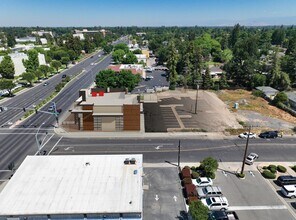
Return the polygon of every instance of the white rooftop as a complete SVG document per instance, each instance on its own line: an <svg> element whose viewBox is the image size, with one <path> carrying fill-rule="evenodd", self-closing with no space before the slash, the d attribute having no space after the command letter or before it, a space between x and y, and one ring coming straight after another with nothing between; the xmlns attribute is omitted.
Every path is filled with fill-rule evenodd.
<svg viewBox="0 0 296 220"><path fill-rule="evenodd" d="M86 101L81 102L81 105L88 104L101 105L120 106L124 105L124 104L128 105L129 104L136 104L138 103L137 96L136 94L126 94L123 92L112 92L108 93L104 93L104 96L98 96L92 97L91 94L88 93L86 97Z"/></svg>
<svg viewBox="0 0 296 220"><path fill-rule="evenodd" d="M27 156L19 168L0 194L0 216L16 215L66 214L115 213L142 213L142 155L68 155L66 156ZM127 158L136 158L136 164L125 165L123 161Z"/></svg>

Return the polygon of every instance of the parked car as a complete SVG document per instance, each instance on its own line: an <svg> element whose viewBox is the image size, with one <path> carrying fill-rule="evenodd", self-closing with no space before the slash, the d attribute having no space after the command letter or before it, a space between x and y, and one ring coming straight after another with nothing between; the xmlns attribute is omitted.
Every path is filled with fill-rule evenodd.
<svg viewBox="0 0 296 220"><path fill-rule="evenodd" d="M67 77L65 73L64 75L63 73L62 78L66 78Z"/></svg>
<svg viewBox="0 0 296 220"><path fill-rule="evenodd" d="M54 106L49 106L48 111L49 112L53 112L54 110Z"/></svg>
<svg viewBox="0 0 296 220"><path fill-rule="evenodd" d="M227 197L211 197L207 198L201 199L201 202L206 206L210 209L208 210L222 210L224 211L228 209L229 204L227 199L225 198Z"/></svg>
<svg viewBox="0 0 296 220"><path fill-rule="evenodd" d="M295 176L287 175L282 175L284 176L279 176L277 179L277 183L281 186L285 185L289 185L296 184L296 178Z"/></svg>
<svg viewBox="0 0 296 220"><path fill-rule="evenodd" d="M194 185L200 187L211 186L213 183L212 179L207 177L200 177L195 180L193 182Z"/></svg>
<svg viewBox="0 0 296 220"><path fill-rule="evenodd" d="M239 220L239 218L237 214L235 213L237 212L231 211L213 211L209 213L209 218L207 219L212 220Z"/></svg>
<svg viewBox="0 0 296 220"><path fill-rule="evenodd" d="M265 131L267 132L260 133L259 137L262 138L277 138L278 136L278 131Z"/></svg>
<svg viewBox="0 0 296 220"><path fill-rule="evenodd" d="M253 139L256 138L256 134L252 133L245 132L238 135L240 136L238 137L246 139L248 136L249 134L249 138Z"/></svg>
<svg viewBox="0 0 296 220"><path fill-rule="evenodd" d="M45 86L46 86L50 83L46 82L42 85Z"/></svg>
<svg viewBox="0 0 296 220"><path fill-rule="evenodd" d="M222 196L222 192L220 187L216 186L208 186L206 187L197 187L198 198L199 196L200 200L202 198L213 197Z"/></svg>
<svg viewBox="0 0 296 220"><path fill-rule="evenodd" d="M281 189L282 194L286 197L293 198L295 198L296 196L296 185L284 185Z"/></svg>
<svg viewBox="0 0 296 220"><path fill-rule="evenodd" d="M254 153L250 153L247 157L245 161L246 164L251 165L255 162L255 160L259 158L258 154Z"/></svg>

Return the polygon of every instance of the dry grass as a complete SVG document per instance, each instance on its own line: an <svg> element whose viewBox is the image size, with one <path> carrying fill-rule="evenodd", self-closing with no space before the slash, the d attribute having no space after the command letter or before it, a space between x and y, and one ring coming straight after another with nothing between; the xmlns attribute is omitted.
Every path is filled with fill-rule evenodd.
<svg viewBox="0 0 296 220"><path fill-rule="evenodd" d="M270 117L281 119L288 122L295 123L296 123L296 117L295 117L284 111L276 107L271 105L264 99L260 97L257 97L253 96L251 92L249 91L238 89L240 90L225 90L221 91L217 94L219 98L223 101L228 104L229 108L235 111L235 109L233 109L234 103L238 102L239 104L239 109L242 110L249 110L257 112ZM244 104L244 100L246 101Z"/></svg>

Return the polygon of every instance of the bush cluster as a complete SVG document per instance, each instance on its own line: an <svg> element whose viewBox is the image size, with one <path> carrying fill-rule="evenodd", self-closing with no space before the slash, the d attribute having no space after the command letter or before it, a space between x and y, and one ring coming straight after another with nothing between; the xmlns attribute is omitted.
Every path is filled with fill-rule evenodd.
<svg viewBox="0 0 296 220"><path fill-rule="evenodd" d="M270 171L268 170L264 170L262 174L264 178L271 179L275 179L276 177L276 175Z"/></svg>
<svg viewBox="0 0 296 220"><path fill-rule="evenodd" d="M284 166L280 165L277 166L277 171L282 172L280 173L285 173L287 170Z"/></svg>
<svg viewBox="0 0 296 220"><path fill-rule="evenodd" d="M295 165L290 168L296 172L296 165Z"/></svg>
<svg viewBox="0 0 296 220"><path fill-rule="evenodd" d="M242 173L237 173L237 177L242 178L246 177L245 176L245 174L244 173L240 174Z"/></svg>
<svg viewBox="0 0 296 220"><path fill-rule="evenodd" d="M192 179L195 179L199 177L200 176L199 173L195 172L197 171L192 171L192 175L191 173Z"/></svg>

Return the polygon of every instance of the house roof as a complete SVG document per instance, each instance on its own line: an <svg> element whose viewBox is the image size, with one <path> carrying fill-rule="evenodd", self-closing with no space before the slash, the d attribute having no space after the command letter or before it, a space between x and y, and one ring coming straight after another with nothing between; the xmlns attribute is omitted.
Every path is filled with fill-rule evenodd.
<svg viewBox="0 0 296 220"><path fill-rule="evenodd" d="M279 91L271 87L267 86L259 86L261 87L256 87L256 89L261 91L266 95L276 95Z"/></svg>
<svg viewBox="0 0 296 220"><path fill-rule="evenodd" d="M294 92L286 92L287 96L289 100L295 102L296 104L296 91L292 91Z"/></svg>
<svg viewBox="0 0 296 220"><path fill-rule="evenodd" d="M95 214L104 213L142 213L142 155L137 154L135 155L83 155L49 156L44 157L36 156L27 156L26 158L0 194L0 216L21 215L68 214L86 214L91 213ZM136 158L136 164L123 164L126 158Z"/></svg>

